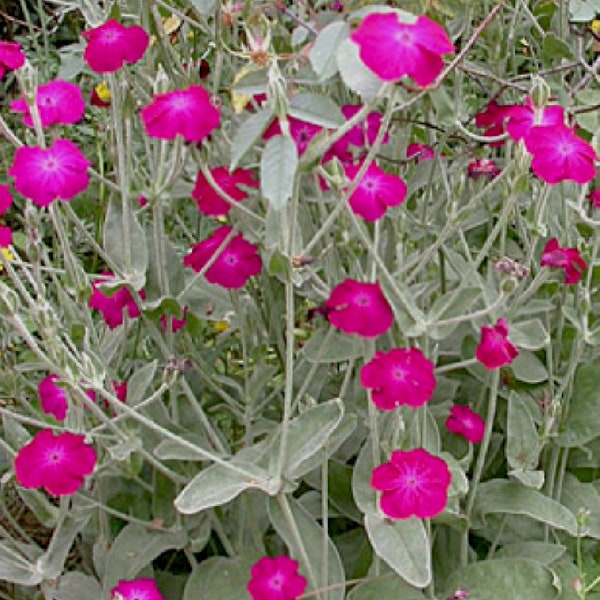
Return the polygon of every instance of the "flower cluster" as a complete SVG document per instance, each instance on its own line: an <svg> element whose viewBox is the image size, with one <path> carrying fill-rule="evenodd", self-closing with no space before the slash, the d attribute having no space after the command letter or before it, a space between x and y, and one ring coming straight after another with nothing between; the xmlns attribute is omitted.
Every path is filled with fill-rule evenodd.
<svg viewBox="0 0 600 600"><path fill-rule="evenodd" d="M523 140L525 147L532 157L531 167L534 174L551 185L570 180L582 184L590 182L596 175L596 163L599 159L597 153L591 145L576 134L576 130L566 124L564 108L558 105L536 106L528 96L523 105L501 105L493 101L480 113L476 116L476 125L485 129L485 135L490 136L505 133L515 141Z"/></svg>

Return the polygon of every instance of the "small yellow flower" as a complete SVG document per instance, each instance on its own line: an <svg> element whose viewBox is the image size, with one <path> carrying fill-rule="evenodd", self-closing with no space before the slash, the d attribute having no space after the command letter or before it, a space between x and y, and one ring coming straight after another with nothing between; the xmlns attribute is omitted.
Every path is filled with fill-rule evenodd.
<svg viewBox="0 0 600 600"><path fill-rule="evenodd" d="M0 271L1 273L4 269L4 268L2 260L9 262L10 262L14 261L15 257L14 255L9 248L0 248Z"/></svg>
<svg viewBox="0 0 600 600"><path fill-rule="evenodd" d="M591 28L594 34L600 34L600 19L596 19L592 21Z"/></svg>
<svg viewBox="0 0 600 600"><path fill-rule="evenodd" d="M103 102L107 103L111 101L111 92L107 84L107 82L103 81L95 87L95 91L97 95Z"/></svg>
<svg viewBox="0 0 600 600"><path fill-rule="evenodd" d="M230 327L229 323L227 321L223 320L219 320L219 321L214 322L214 328L217 333L221 333L227 331Z"/></svg>

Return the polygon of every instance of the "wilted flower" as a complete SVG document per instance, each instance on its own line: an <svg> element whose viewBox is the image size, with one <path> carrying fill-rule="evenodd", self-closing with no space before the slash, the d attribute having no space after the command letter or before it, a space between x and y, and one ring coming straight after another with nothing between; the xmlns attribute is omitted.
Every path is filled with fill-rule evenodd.
<svg viewBox="0 0 600 600"><path fill-rule="evenodd" d="M519 353L517 348L508 340L508 326L505 318L500 318L494 326L483 326L481 329L481 338L476 350L476 357L487 369L492 370L506 365L511 363Z"/></svg>
<svg viewBox="0 0 600 600"><path fill-rule="evenodd" d="M594 179L596 172L595 163L598 157L593 147L575 134L574 130L563 126L535 126L530 130L525 138L525 144L527 149L533 156L531 167L534 173L549 184L555 184L563 181L570 180L582 184L587 183Z"/></svg>
<svg viewBox="0 0 600 600"><path fill-rule="evenodd" d="M407 519L414 516L421 518L433 518L441 513L446 508L448 491L451 481L451 475L446 462L423 449L419 448L409 451L393 451L390 462L377 466L372 472L371 486L382 493L380 506L385 515L392 519Z"/></svg>
<svg viewBox="0 0 600 600"><path fill-rule="evenodd" d="M380 410L394 410L397 406L405 405L415 408L423 405L431 399L436 385L433 363L426 358L419 349L413 347L406 349L394 349L386 353L382 352L377 352L372 360L362 367L360 377L362 386L371 390L371 399Z"/></svg>
<svg viewBox="0 0 600 600"><path fill-rule="evenodd" d="M389 13L372 13L366 16L358 27L351 35L351 40L358 44L360 57L367 67L383 80L393 82L407 75L411 77L419 86L424 87L433 83L442 70L444 65L441 55L453 53L455 49L444 28L424 15L419 16L413 24L401 21L398 13Z"/></svg>
<svg viewBox="0 0 600 600"><path fill-rule="evenodd" d="M306 579L298 573L298 562L286 556L272 557L264 557L254 564L251 570L251 578L247 586L247 590L253 600L295 600L304 593L307 585Z"/></svg>
<svg viewBox="0 0 600 600"><path fill-rule="evenodd" d="M141 114L147 134L151 137L168 140L174 139L177 135L181 135L186 141L197 143L202 141L215 129L220 125L220 113L211 101L211 96L205 89L198 85L191 85L186 89L173 91L161 94L154 94L152 103L142 109Z"/></svg>
<svg viewBox="0 0 600 600"><path fill-rule="evenodd" d="M12 166L7 173L15 178L14 188L22 194L30 199L38 206L46 206L58 199L69 200L86 189L89 183L89 176L87 171L91 164L76 145L72 141L59 139L48 148L33 147L23 146L17 149Z"/></svg>
<svg viewBox="0 0 600 600"><path fill-rule="evenodd" d="M258 187L259 183L255 178L254 172L248 169L238 169L231 173L227 167L224 166L215 168L210 171L213 178L220 188L234 200L240 202L248 197L247 193L240 185L254 188ZM197 176L196 183L191 195L197 202L198 208L203 214L211 216L222 216L228 214L231 209L231 205L221 198L203 174L201 170Z"/></svg>
<svg viewBox="0 0 600 600"><path fill-rule="evenodd" d="M17 43L5 41L0 41L0 79L3 78L7 70L12 70L19 69L25 63L26 57L21 49L21 45Z"/></svg>
<svg viewBox="0 0 600 600"><path fill-rule="evenodd" d="M562 268L565 272L565 284L574 284L580 281L583 272L587 266L586 262L582 258L578 248L564 248L560 247L556 238L552 238L547 243L542 254L541 265L554 268Z"/></svg>
<svg viewBox="0 0 600 600"><path fill-rule="evenodd" d="M462 436L472 443L480 443L483 439L485 431L485 423L482 417L477 413L471 410L469 406L463 405L454 405L451 409L450 414L445 424L448 430L455 434Z"/></svg>
<svg viewBox="0 0 600 600"><path fill-rule="evenodd" d="M394 317L393 312L382 291L379 283L364 283L351 279L347 279L334 288L325 304L325 308L329 322L345 333L356 334L366 338L372 338L383 334L392 326Z"/></svg>
<svg viewBox="0 0 600 600"><path fill-rule="evenodd" d="M111 600L166 600L160 592L154 579L148 578L141 578L133 580L123 580L119 581L118 585L111 590Z"/></svg>
<svg viewBox="0 0 600 600"><path fill-rule="evenodd" d="M77 85L63 80L58 79L42 85L37 88L36 101L42 127L47 127L58 124L73 124L81 120L85 111L85 104L82 91ZM18 113L23 113L23 123L30 128L34 125L29 106L23 97L12 102L10 106L11 110Z"/></svg>
<svg viewBox="0 0 600 600"><path fill-rule="evenodd" d="M487 159L476 159L476 160L468 164L468 176L474 179L478 179L481 177L485 177L492 179L501 173L501 170L493 160Z"/></svg>
<svg viewBox="0 0 600 600"><path fill-rule="evenodd" d="M96 28L84 31L81 35L88 41L84 52L84 59L93 71L100 73L112 73L121 68L125 62L136 63L142 58L149 44L149 36L143 28L137 25L127 27L113 19L111 19L104 24Z"/></svg>
<svg viewBox="0 0 600 600"><path fill-rule="evenodd" d="M42 410L47 414L51 414L59 421L63 421L66 417L68 405L66 394L63 389L57 386L55 382L60 380L59 376L55 374L50 374L41 381L38 386L38 391Z"/></svg>
<svg viewBox="0 0 600 600"><path fill-rule="evenodd" d="M206 272L205 277L211 283L230 289L242 288L251 276L257 275L262 267L262 261L258 253L258 248L245 240L240 233L233 237ZM191 268L198 273L213 256L232 230L231 226L223 226L216 230L212 236L199 243L192 245L192 252L184 258L184 265Z"/></svg>
<svg viewBox="0 0 600 600"><path fill-rule="evenodd" d="M96 454L93 448L85 443L85 436L66 432L54 436L52 429L47 429L38 433L31 442L20 449L15 459L15 472L17 480L23 487L32 489L43 488L50 494L57 496L74 494L83 484L84 477L92 473L96 462Z"/></svg>
<svg viewBox="0 0 600 600"><path fill-rule="evenodd" d="M105 108L111 105L112 95L110 89L105 81L103 81L94 87L91 94L90 99L90 103L94 106Z"/></svg>
<svg viewBox="0 0 600 600"><path fill-rule="evenodd" d="M372 162L362 177L355 190L349 198L349 204L353 212L367 221L375 221L384 216L388 207L398 206L405 200L407 189L403 180L398 176L387 173ZM353 181L362 165L347 165L344 169L346 177Z"/></svg>

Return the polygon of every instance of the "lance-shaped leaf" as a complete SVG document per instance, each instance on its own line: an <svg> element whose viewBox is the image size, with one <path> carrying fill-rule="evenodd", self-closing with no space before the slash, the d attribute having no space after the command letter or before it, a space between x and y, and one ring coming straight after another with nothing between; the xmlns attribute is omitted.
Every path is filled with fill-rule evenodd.
<svg viewBox="0 0 600 600"><path fill-rule="evenodd" d="M278 210L283 208L292 196L294 185L294 181L299 162L298 152L293 140L289 135L277 135L270 139L265 146L261 160L261 193L268 200L272 207Z"/></svg>

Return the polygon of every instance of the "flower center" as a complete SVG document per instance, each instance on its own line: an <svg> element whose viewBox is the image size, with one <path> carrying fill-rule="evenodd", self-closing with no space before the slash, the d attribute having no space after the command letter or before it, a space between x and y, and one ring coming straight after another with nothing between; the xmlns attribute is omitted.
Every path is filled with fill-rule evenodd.
<svg viewBox="0 0 600 600"><path fill-rule="evenodd" d="M51 450L51 451L47 453L46 457L49 464L54 465L58 465L63 461L64 455L60 448L55 448Z"/></svg>
<svg viewBox="0 0 600 600"><path fill-rule="evenodd" d="M283 578L279 572L278 571L269 581L269 587L274 590L280 591L282 589L283 585Z"/></svg>
<svg viewBox="0 0 600 600"><path fill-rule="evenodd" d="M412 45L413 41L413 35L408 31L405 30L400 32L396 35L396 41L403 45L407 46Z"/></svg>
<svg viewBox="0 0 600 600"><path fill-rule="evenodd" d="M58 161L53 157L47 157L43 163L43 166L46 171L58 171L60 167L60 165Z"/></svg>
<svg viewBox="0 0 600 600"><path fill-rule="evenodd" d="M225 264L231 267L233 267L237 265L239 261L237 256L234 254L229 253L225 253L222 255L222 259Z"/></svg>
<svg viewBox="0 0 600 600"><path fill-rule="evenodd" d="M354 299L354 304L359 307L364 308L369 307L371 303L371 300L369 296L364 294L358 294Z"/></svg>

